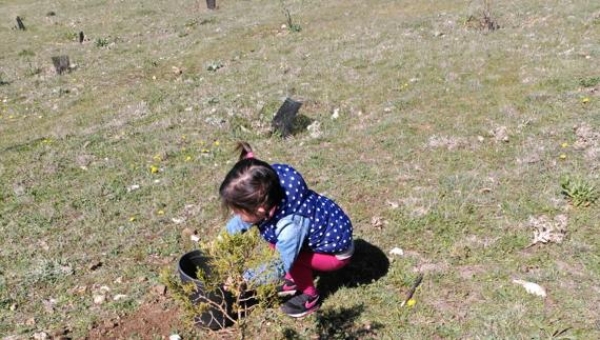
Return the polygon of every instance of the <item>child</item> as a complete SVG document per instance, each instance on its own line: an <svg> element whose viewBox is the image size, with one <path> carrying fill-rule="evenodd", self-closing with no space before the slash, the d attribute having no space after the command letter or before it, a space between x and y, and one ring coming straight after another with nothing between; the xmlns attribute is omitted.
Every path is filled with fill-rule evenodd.
<svg viewBox="0 0 600 340"><path fill-rule="evenodd" d="M283 284L278 290L280 296L293 296L281 306L283 312L293 317L302 317L319 309L319 295L313 281L314 277L313 271L335 271L348 264L354 251L352 235L352 225L348 217L335 202L310 190L301 175L289 165L279 164L270 165L256 158L249 144L241 141L236 149L241 152L239 160L226 176L219 189L221 199L224 206L232 210L235 215L228 223L226 228L229 233L243 232L255 224L261 235L279 254L285 273Z"/></svg>

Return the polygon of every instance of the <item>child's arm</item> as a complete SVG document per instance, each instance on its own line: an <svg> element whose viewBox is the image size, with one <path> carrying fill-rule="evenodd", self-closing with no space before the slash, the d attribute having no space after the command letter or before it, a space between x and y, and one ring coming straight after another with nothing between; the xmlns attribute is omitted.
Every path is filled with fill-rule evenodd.
<svg viewBox="0 0 600 340"><path fill-rule="evenodd" d="M298 215L290 215L283 218L278 222L276 227L277 239L276 246L281 258L285 272L289 272L305 241L308 235L310 224L309 219Z"/></svg>
<svg viewBox="0 0 600 340"><path fill-rule="evenodd" d="M242 232L242 233L248 230L252 225L253 224L242 221L239 215L235 215L234 217L229 220L226 226L226 229L228 233L232 235L237 233Z"/></svg>

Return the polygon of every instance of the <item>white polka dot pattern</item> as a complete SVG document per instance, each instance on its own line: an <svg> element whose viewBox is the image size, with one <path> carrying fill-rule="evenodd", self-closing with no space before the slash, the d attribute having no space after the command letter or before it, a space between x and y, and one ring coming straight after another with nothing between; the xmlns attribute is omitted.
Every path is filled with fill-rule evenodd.
<svg viewBox="0 0 600 340"><path fill-rule="evenodd" d="M285 196L272 219L264 222L259 227L262 237L274 244L277 240L275 229L277 222L285 216L296 214L307 218L311 221L308 238L305 242L313 251L321 253L338 253L347 250L352 242L352 224L348 217L338 205L330 199L320 195L309 189L300 173L290 166L283 164L274 164L273 167L279 176L281 185L285 192Z"/></svg>

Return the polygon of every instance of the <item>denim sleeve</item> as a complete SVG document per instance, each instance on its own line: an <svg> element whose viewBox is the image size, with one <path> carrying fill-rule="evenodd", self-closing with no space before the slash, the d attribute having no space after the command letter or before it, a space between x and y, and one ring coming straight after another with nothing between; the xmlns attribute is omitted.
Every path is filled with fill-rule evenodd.
<svg viewBox="0 0 600 340"><path fill-rule="evenodd" d="M226 228L227 232L231 235L238 233L242 233L248 230L252 225L253 224L242 221L239 215L235 215L234 217L229 220L226 226Z"/></svg>
<svg viewBox="0 0 600 340"><path fill-rule="evenodd" d="M283 218L277 223L276 227L277 241L275 246L279 253L283 264L284 272L289 272L301 249L307 237L310 225L310 220L304 217L297 215L290 215Z"/></svg>
<svg viewBox="0 0 600 340"><path fill-rule="evenodd" d="M243 277L245 281L249 282L253 285L262 285L272 283L276 283L284 277L285 273L282 262L279 258L268 262L260 264L259 266L245 270L243 274Z"/></svg>

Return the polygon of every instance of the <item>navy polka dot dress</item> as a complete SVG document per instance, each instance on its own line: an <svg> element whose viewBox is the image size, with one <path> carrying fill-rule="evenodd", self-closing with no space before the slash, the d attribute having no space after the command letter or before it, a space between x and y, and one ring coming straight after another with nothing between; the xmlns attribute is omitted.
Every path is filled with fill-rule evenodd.
<svg viewBox="0 0 600 340"><path fill-rule="evenodd" d="M283 199L279 205L273 218L260 224L259 229L263 238L272 243L276 243L277 239L275 232L275 228L278 221L286 216L294 214L308 218L311 222L308 237L305 244L315 252L334 254L347 250L352 245L352 225L349 218L335 202L328 198L320 195L309 189L300 173L290 166L283 164L274 164L273 166L279 177L281 185L285 193Z"/></svg>

